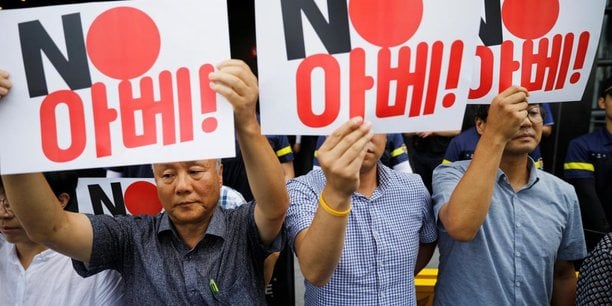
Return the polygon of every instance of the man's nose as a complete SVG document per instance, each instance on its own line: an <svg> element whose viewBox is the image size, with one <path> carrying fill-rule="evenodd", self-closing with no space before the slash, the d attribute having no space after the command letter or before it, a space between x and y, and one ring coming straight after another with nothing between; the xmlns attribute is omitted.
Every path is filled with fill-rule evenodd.
<svg viewBox="0 0 612 306"><path fill-rule="evenodd" d="M191 177L187 174L179 174L177 175L176 186L176 190L177 192L181 192L190 191L192 186Z"/></svg>

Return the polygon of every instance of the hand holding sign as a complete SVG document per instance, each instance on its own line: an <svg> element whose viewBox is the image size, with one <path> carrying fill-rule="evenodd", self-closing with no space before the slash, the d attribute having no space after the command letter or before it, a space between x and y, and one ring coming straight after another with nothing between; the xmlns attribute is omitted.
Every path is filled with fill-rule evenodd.
<svg viewBox="0 0 612 306"><path fill-rule="evenodd" d="M9 73L6 71L0 69L0 98L1 98L7 95L12 85L11 81L7 78L9 78Z"/></svg>
<svg viewBox="0 0 612 306"><path fill-rule="evenodd" d="M356 191L359 186L360 170L367 152L368 144L373 137L372 126L370 122L364 122L361 117L356 117L347 122L334 131L325 141L317 153L317 157L327 179L326 198L336 203L330 196L330 190L335 195L345 197L350 197L352 193Z"/></svg>
<svg viewBox="0 0 612 306"><path fill-rule="evenodd" d="M530 95L525 88L521 87L512 86L501 93L492 100L489 111L489 115L487 119L487 127L486 131L493 131L493 136L503 138L499 139L505 143L511 140L516 134L520 128L522 123L527 115L528 102L526 98Z"/></svg>
<svg viewBox="0 0 612 306"><path fill-rule="evenodd" d="M256 106L258 95L258 90L257 79L250 69L247 64L240 60L226 60L216 67L220 70L209 74L210 83L211 88L223 96L232 104L234 111L235 125L236 129L244 129L249 124L255 123L257 126Z"/></svg>

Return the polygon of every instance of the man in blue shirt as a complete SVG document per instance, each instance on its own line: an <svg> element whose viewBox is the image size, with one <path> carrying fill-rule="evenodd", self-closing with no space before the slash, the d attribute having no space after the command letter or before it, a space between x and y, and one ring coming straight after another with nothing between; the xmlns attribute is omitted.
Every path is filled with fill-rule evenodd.
<svg viewBox="0 0 612 306"><path fill-rule="evenodd" d="M564 165L564 178L576 188L581 207L585 234L589 251L611 229L612 223L612 94L612 76L603 82L598 102L599 108L605 111L605 126L602 128L572 140L569 145Z"/></svg>
<svg viewBox="0 0 612 306"><path fill-rule="evenodd" d="M317 157L322 167L290 181L287 186L290 194L291 204L287 215L286 226L305 279L305 305L416 305L414 277L427 263L433 253L437 236L429 194L419 175L393 171L378 161L385 150L386 134L373 135L370 122L363 122L363 118L353 118L331 134L319 148Z"/></svg>
<svg viewBox="0 0 612 306"><path fill-rule="evenodd" d="M281 167L266 138L261 134L255 111L258 91L256 78L244 61L228 60L218 65L217 70L209 75L211 88L225 97L233 105L236 133L250 180L255 201L232 210L226 210L217 206L222 183L220 160L205 160L154 164L154 174L160 200L166 212L156 216L122 216L88 215L64 212L40 173L2 176L7 196L15 213L32 239L75 259L75 267L81 275L91 275L106 269L114 269L122 274L126 288L125 297L126 304L131 305L145 302L149 305L208 305L215 304L238 305L265 305L263 267L264 258L272 252L279 251L284 237L282 228L288 203L288 197Z"/></svg>
<svg viewBox="0 0 612 306"><path fill-rule="evenodd" d="M438 279L435 290L435 305L555 305L575 300L576 279L573 261L586 257L586 252L577 197L570 185L548 173L537 169L528 155L540 142L543 119L539 107L527 103L528 91L521 87L510 87L492 100L487 119L476 126L481 135L472 159L439 166L434 172L434 211L438 222L440 259Z"/></svg>

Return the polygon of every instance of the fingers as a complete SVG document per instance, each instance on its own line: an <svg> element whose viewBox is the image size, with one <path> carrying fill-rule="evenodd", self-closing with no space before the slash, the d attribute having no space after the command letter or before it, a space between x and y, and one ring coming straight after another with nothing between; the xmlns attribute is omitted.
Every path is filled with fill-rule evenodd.
<svg viewBox="0 0 612 306"><path fill-rule="evenodd" d="M218 70L209 74L210 84L211 89L226 97L235 107L237 103L244 102L255 102L258 94L257 79L252 72L246 63L238 60L227 60L216 66Z"/></svg>
<svg viewBox="0 0 612 306"><path fill-rule="evenodd" d="M355 117L350 120L342 125L328 136L325 141L319 149L319 150L328 151L332 148L336 147L341 140L348 134L357 129L362 125L363 121L363 117Z"/></svg>
<svg viewBox="0 0 612 306"><path fill-rule="evenodd" d="M363 118L356 117L344 124L328 137L319 150L318 157L322 167L337 167L337 170L341 172L345 170L352 172L359 169L366 152L366 147L373 136L371 129L371 123L367 122L363 122Z"/></svg>
<svg viewBox="0 0 612 306"><path fill-rule="evenodd" d="M512 139L527 117L529 104L528 102L529 93L525 87L512 86L505 90L493 99L489 111L489 117L487 120L487 125L491 128L487 128L507 141L508 140Z"/></svg>
<svg viewBox="0 0 612 306"><path fill-rule="evenodd" d="M12 82L9 79L9 74L7 71L0 69L0 98L8 94L9 90L12 86Z"/></svg>
<svg viewBox="0 0 612 306"><path fill-rule="evenodd" d="M330 135L319 149L317 157L331 189L346 196L350 196L359 186L359 175L362 164L367 153L367 146L374 135L372 131L370 122L364 122L362 117L354 117L336 130Z"/></svg>

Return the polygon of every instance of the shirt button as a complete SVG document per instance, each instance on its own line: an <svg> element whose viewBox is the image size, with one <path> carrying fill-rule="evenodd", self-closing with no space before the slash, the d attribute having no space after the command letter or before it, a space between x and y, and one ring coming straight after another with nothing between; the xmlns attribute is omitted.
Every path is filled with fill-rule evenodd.
<svg viewBox="0 0 612 306"><path fill-rule="evenodd" d="M516 252L516 255L517 257L521 257L521 253L520 252Z"/></svg>
<svg viewBox="0 0 612 306"><path fill-rule="evenodd" d="M516 282L516 286L519 287L520 287L520 282Z"/></svg>
<svg viewBox="0 0 612 306"><path fill-rule="evenodd" d="M519 223L517 223L516 227L519 228L521 227L521 224Z"/></svg>

